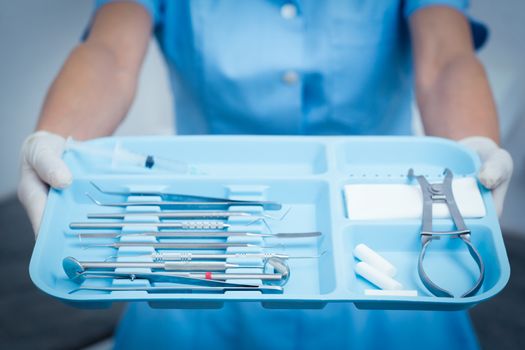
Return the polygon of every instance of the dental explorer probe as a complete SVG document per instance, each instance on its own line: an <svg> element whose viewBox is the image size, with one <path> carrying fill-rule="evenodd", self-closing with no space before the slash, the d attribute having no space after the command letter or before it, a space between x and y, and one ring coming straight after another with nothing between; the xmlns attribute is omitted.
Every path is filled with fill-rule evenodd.
<svg viewBox="0 0 525 350"><path fill-rule="evenodd" d="M209 250L226 249L231 247L240 248L255 247L259 247L258 245L243 243L229 243L231 242L221 243L208 242L198 243L188 243L184 242L180 243L176 243L138 242L113 242L115 243L99 244L93 244L85 245L85 248L104 247L114 248L117 249L123 247L148 247L156 249L198 249Z"/></svg>
<svg viewBox="0 0 525 350"><path fill-rule="evenodd" d="M153 253L150 255L154 261L181 261L204 260L215 260L238 259L262 259L266 260L272 258L277 258L285 260L290 259L313 259L321 257L326 251L323 251L321 254L309 256L292 256L281 253L236 253L214 254L185 253L168 253L170 252L162 253L163 252Z"/></svg>
<svg viewBox="0 0 525 350"><path fill-rule="evenodd" d="M220 221L190 221L168 222L161 222L133 221L131 222L73 222L68 226L72 229L121 229L125 227L143 227L147 226L159 228L182 229L209 230L212 229L222 230L231 226Z"/></svg>
<svg viewBox="0 0 525 350"><path fill-rule="evenodd" d="M114 238L143 236L147 236L161 238L217 238L240 237L252 237L275 238L305 238L318 237L323 234L320 232L274 233L265 233L242 231L164 231L154 232L131 232L127 233L117 232L76 233L80 239L85 238Z"/></svg>
<svg viewBox="0 0 525 350"><path fill-rule="evenodd" d="M102 213L87 213L87 219L123 219L126 217L147 216L156 217L160 219L221 219L225 220L232 217L239 217L255 219L263 219L282 220L289 210L280 217L276 217L263 213L244 211L222 210L217 210L213 211L207 210L194 211L184 210L166 210L157 212L149 211L132 211L124 212Z"/></svg>
<svg viewBox="0 0 525 350"><path fill-rule="evenodd" d="M303 256L293 256L282 253L274 253L270 252L266 253L233 253L215 254L195 253L161 252L155 252L150 254L132 255L130 257L148 257L155 261L183 261L206 260L216 260L239 259L253 259L251 260L261 259L266 260L272 258L276 258L285 260L292 259L315 259L319 258L326 253L326 250L317 255ZM112 258L117 258L117 256L113 256L106 259L108 260ZM130 255L120 255L128 257Z"/></svg>

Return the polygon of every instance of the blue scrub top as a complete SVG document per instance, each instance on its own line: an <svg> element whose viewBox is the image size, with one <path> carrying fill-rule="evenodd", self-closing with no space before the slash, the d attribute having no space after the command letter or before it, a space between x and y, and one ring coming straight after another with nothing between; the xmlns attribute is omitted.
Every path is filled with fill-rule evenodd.
<svg viewBox="0 0 525 350"><path fill-rule="evenodd" d="M467 5L465 0L328 0L322 0L180 1L137 0L148 9L154 19L156 35L169 67L176 103L176 126L178 134L396 134L410 134L411 127L412 76L407 18L415 11L425 6L443 4L464 11ZM109 0L98 1L99 7Z"/></svg>
<svg viewBox="0 0 525 350"><path fill-rule="evenodd" d="M280 1L276 0L172 1L138 0L149 11L155 23L155 33L168 64L175 97L178 134L381 134L399 135L411 132L412 69L407 17L422 7L439 4L449 6L463 12L468 4L462 0L322 0ZM256 303L228 303L221 310L153 310L145 304L135 303L130 305L117 333L116 347L126 349L162 348L317 349L325 347L360 349L394 348L411 349L469 349L478 347L467 314L463 312L359 311L351 304L332 304L321 310L266 310ZM97 1L97 7L108 1Z"/></svg>

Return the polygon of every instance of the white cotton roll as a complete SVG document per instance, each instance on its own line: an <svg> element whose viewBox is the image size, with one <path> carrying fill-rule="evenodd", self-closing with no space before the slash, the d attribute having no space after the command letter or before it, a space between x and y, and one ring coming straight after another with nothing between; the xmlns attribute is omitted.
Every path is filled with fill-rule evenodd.
<svg viewBox="0 0 525 350"><path fill-rule="evenodd" d="M373 250L366 245L361 243L357 245L354 249L353 253L355 257L364 262L365 262L380 271L393 278L396 275L397 271L396 267L383 257Z"/></svg>
<svg viewBox="0 0 525 350"><path fill-rule="evenodd" d="M355 272L362 277L378 287L385 290L399 290L403 288L402 284L389 276L376 269L370 265L364 262L358 262L355 266Z"/></svg>

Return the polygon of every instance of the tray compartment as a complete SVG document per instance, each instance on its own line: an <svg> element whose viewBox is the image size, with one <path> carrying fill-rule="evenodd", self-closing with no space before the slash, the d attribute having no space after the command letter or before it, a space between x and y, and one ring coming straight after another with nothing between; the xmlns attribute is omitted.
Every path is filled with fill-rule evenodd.
<svg viewBox="0 0 525 350"><path fill-rule="evenodd" d="M323 235L318 238L290 239L271 239L277 246L273 250L279 250L293 256L303 256L322 255L317 259L288 259L291 272L290 280L285 287L285 295L302 295L327 294L332 292L335 288L334 261L332 251L332 235L330 221L331 207L329 197L329 188L328 183L321 181L314 181L304 180L291 183L286 181L274 181L268 188L267 199L281 202L291 209L282 221L270 221L272 232L297 232L320 231ZM284 248L278 248L280 244Z"/></svg>
<svg viewBox="0 0 525 350"><path fill-rule="evenodd" d="M361 277L355 275L354 266L357 261L353 256L353 249L357 244L364 243L390 261L399 270L394 278L403 284L404 289L414 289L418 291L419 297L404 298L407 300L436 298L424 287L417 273L418 256L421 247L420 234L420 225L414 223L386 222L381 224L361 223L350 226L345 233L346 264L349 268L348 289L352 294L360 295L365 298L364 289L373 289L377 288ZM455 295L459 295L468 290L474 283L478 275L478 269L463 242L457 238L453 239L444 238L433 242L427 251L424 264L427 273L435 283L450 291ZM498 259L495 244L491 236L491 229L483 224L467 222L468 227L472 230L472 242L480 253L485 263L486 273L483 285L477 296L489 292L495 287L502 272L501 266L497 263ZM449 230L453 227L444 220L435 224L435 230ZM447 299L453 302L461 302L461 299L437 298L441 300Z"/></svg>
<svg viewBox="0 0 525 350"><path fill-rule="evenodd" d="M275 142L263 142L254 140L250 138L243 138L242 147L238 141L225 141L217 142L212 138L205 140L196 140L192 138L178 137L176 138L145 138L140 141L129 138L95 140L88 143L90 147L97 150L98 154L89 153L86 148L72 149L66 153L64 158L72 168L74 174L108 174L115 173L150 174L154 173L188 176L233 176L237 175L241 177L278 176L289 176L293 177L325 173L327 169L326 151L324 143L318 142L308 142L291 139L287 140L283 139ZM152 155L158 159L166 161L173 170L156 166L151 169L120 164L118 168L111 164L115 146L119 149L142 155Z"/></svg>
<svg viewBox="0 0 525 350"><path fill-rule="evenodd" d="M254 198L280 202L284 205L281 212L266 212L277 217L290 208L289 212L283 220L267 220L272 232L293 232L320 231L324 234L318 238L286 239L269 238L259 241L268 247L263 249L264 252L279 252L294 256L312 256L327 252L317 259L290 259L291 276L281 295L283 299L307 295L321 295L331 293L336 285L333 260L328 183L320 180L300 180L292 182L281 180L222 180L156 179L155 185L145 185L152 180L120 178L95 182L106 190L140 189L236 198ZM44 284L44 289L57 296L67 299L116 299L124 297L125 292L81 292L72 295L66 294L78 286L69 280L63 271L61 262L64 257L72 256L80 260L103 260L110 256L117 255L119 261L129 261L130 249L137 254L137 248L98 248L83 249L83 244L94 243L108 243L118 241L111 239L85 239L81 242L68 226L71 221L86 221L86 214L94 212L124 212L125 208L102 207L95 204L84 194L88 191L102 201L124 201L126 196L104 195L91 190L92 186L88 180L76 180L68 189L61 191L53 190L48 208L53 212L58 212L57 208L67 208L58 215L47 215L42 227L42 231L50 231L52 227L55 235L46 234L39 243L47 248L34 258L39 273L34 274L37 285ZM143 293L135 293L135 297L167 298L171 301L183 299L190 294L150 295ZM234 221L231 230L265 230L261 223L245 225ZM226 299L231 294L233 299L238 299L239 295L246 296L246 292L221 294L206 294L206 299ZM111 286L111 280L95 282L100 285ZM129 285L128 281L119 281L114 285ZM256 243L252 237L245 243ZM145 247L140 253L146 254L149 250ZM86 233L96 230L81 230ZM120 240L130 240L128 236ZM261 295L261 299L265 299L267 295ZM93 285L93 281L89 280L89 285ZM103 230L118 232L120 230ZM193 293L192 298L199 294ZM106 220L110 222L119 220Z"/></svg>
<svg viewBox="0 0 525 350"><path fill-rule="evenodd" d="M340 171L353 177L361 177L369 179L379 178L394 179L404 178L410 168L414 168L416 173L427 175L427 177L440 177L445 167L449 168L457 176L475 174L479 162L469 150L460 147L457 143L435 138L380 138L356 138L351 141L341 143L336 152L338 166Z"/></svg>

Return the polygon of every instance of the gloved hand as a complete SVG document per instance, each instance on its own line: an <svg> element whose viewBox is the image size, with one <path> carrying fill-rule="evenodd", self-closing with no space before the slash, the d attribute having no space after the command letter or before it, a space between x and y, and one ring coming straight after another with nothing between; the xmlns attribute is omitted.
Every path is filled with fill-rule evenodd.
<svg viewBox="0 0 525 350"><path fill-rule="evenodd" d="M501 216L504 200L506 194L513 170L513 162L509 153L505 150L501 148L490 138L477 136L465 138L459 141L459 142L479 155L482 163L478 176L479 181L488 189L492 191L494 202L498 215Z"/></svg>
<svg viewBox="0 0 525 350"><path fill-rule="evenodd" d="M21 152L21 175L18 190L18 195L19 199L25 208L32 224L35 236L37 236L46 202L49 186L56 188L64 188L71 184L72 180L72 174L61 158L63 152L65 147L66 141L63 137L55 134L44 131L38 131L31 135L24 141Z"/></svg>

